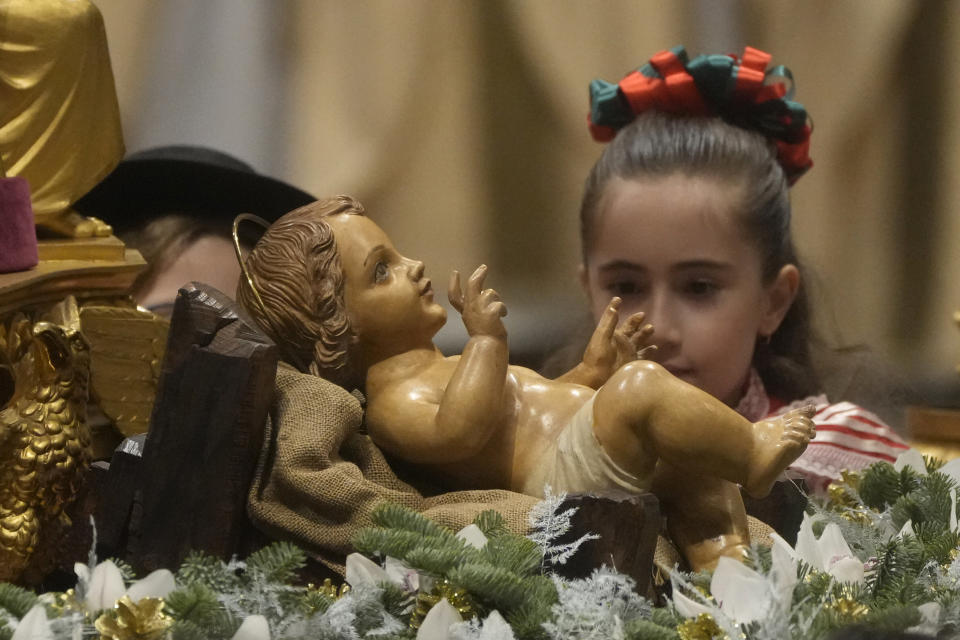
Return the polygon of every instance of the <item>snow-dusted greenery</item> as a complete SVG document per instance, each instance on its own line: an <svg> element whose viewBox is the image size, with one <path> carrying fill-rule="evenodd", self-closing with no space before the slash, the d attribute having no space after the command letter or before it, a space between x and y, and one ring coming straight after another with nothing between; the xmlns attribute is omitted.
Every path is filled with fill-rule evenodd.
<svg viewBox="0 0 960 640"><path fill-rule="evenodd" d="M71 598L60 594L37 595L9 584L0 584L0 640L101 638L94 622L112 612L111 603L122 595L133 603L163 597L166 630L150 640L218 640L380 638L491 640L595 638L628 640L710 638L761 640L823 638L849 625L943 637L960 632L960 526L957 521L957 489L960 461L943 466L909 455L894 465L880 463L834 487L830 500L811 504L793 547L778 537L771 548L754 547L745 563L722 559L714 573L671 573L672 592L655 605L636 591L633 579L605 566L583 579L561 579L551 568L569 558L589 536L568 543L572 510L562 508L565 496L549 493L531 516L532 536L511 535L499 513L485 512L469 527L457 534L396 505L383 505L374 515L374 525L355 537L359 553L348 557L347 578L353 588L337 599L329 590L293 585L306 559L304 553L290 544L274 544L241 561L226 562L200 554L190 556L176 574L160 571L132 584L124 567L108 562L77 565L78 586Z"/></svg>

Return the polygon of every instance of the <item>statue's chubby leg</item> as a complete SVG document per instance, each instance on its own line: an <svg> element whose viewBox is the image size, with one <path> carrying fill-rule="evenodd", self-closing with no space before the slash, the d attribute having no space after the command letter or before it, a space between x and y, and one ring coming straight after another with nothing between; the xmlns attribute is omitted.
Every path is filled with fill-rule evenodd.
<svg viewBox="0 0 960 640"><path fill-rule="evenodd" d="M662 512L666 515L667 529L672 540L687 561L693 571L715 568L720 556L727 556L742 560L750 542L747 518L738 486L733 483L715 478L700 476L662 462L657 465L652 490L660 502Z"/></svg>
<svg viewBox="0 0 960 640"><path fill-rule="evenodd" d="M658 459L699 476L712 476L742 485L749 494L759 497L766 495L781 471L800 455L815 432L811 421L812 407L796 410L781 416L752 424L720 401L699 389L675 377L654 362L638 361L626 365L617 371L597 393L594 403L594 432L602 447L615 463L638 476L649 477Z"/></svg>

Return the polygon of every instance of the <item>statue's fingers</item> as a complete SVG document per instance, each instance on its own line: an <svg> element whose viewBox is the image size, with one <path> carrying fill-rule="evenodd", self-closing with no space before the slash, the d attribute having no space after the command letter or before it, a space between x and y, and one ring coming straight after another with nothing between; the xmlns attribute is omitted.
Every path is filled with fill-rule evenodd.
<svg viewBox="0 0 960 640"><path fill-rule="evenodd" d="M596 332L608 340L612 337L618 324L619 316L619 310L622 300L618 297L614 297L606 307L598 323Z"/></svg>
<svg viewBox="0 0 960 640"><path fill-rule="evenodd" d="M482 305L485 306L489 305L490 303L497 302L501 300L499 295L494 289L488 288L481 291L479 299Z"/></svg>
<svg viewBox="0 0 960 640"><path fill-rule="evenodd" d="M629 336L631 341L637 348L649 341L654 333L654 329L651 324L647 324Z"/></svg>
<svg viewBox="0 0 960 640"><path fill-rule="evenodd" d="M462 313L464 305L462 289L461 290L460 276L459 271L455 270L451 274L448 287L448 299L450 303L457 311Z"/></svg>
<svg viewBox="0 0 960 640"><path fill-rule="evenodd" d="M473 299L480 295L482 287L487 271L487 265L481 264L471 275L468 280L465 293L468 299Z"/></svg>
<svg viewBox="0 0 960 640"><path fill-rule="evenodd" d="M641 311L631 314L626 320L621 328L628 334L633 334L639 330L645 319L645 313Z"/></svg>

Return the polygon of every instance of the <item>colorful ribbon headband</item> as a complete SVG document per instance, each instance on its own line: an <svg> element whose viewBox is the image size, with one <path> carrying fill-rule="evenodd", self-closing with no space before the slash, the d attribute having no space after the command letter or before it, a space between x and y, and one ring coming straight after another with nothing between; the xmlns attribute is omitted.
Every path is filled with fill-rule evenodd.
<svg viewBox="0 0 960 640"><path fill-rule="evenodd" d="M715 116L742 128L758 131L774 141L778 150L778 159L791 185L812 166L809 151L810 126L805 108L793 99L793 76L783 65L767 69L772 55L747 46L741 59L733 55L701 55L689 61L683 46L655 54L647 64L629 74L616 85L596 78L590 85L591 110L588 118L591 134L599 142L611 141L618 130L631 122L638 114L651 109L677 114Z"/></svg>

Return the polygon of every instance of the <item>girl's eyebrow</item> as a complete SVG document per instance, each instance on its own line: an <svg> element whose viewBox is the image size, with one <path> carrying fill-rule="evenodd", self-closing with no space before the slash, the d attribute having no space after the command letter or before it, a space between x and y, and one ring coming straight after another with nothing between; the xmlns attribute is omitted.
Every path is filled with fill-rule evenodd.
<svg viewBox="0 0 960 640"><path fill-rule="evenodd" d="M723 271L731 269L732 265L726 262L704 259L700 260L693 260L681 262L673 266L671 270L676 271L681 271L697 269L706 269L710 270Z"/></svg>
<svg viewBox="0 0 960 640"><path fill-rule="evenodd" d="M364 269L366 267L369 261L374 255L378 255L385 249L385 245L381 244L378 244L371 249L368 253L364 260L363 265Z"/></svg>
<svg viewBox="0 0 960 640"><path fill-rule="evenodd" d="M617 259L599 265L598 270L601 271L627 270L634 271L647 271L642 265L621 259Z"/></svg>

